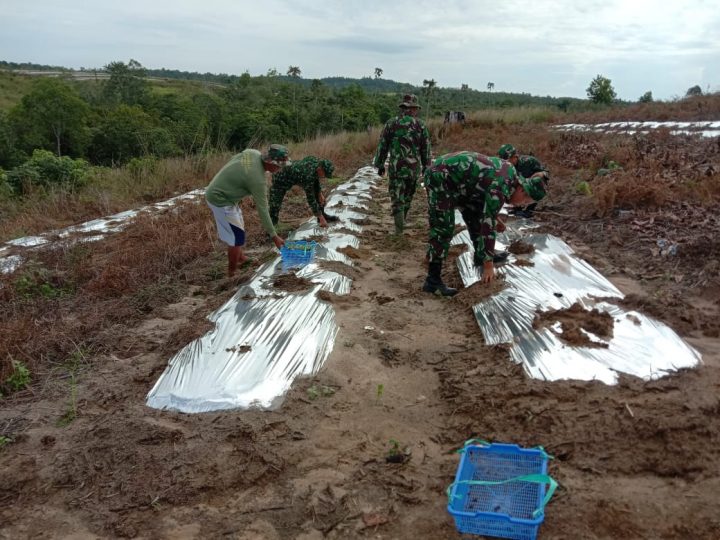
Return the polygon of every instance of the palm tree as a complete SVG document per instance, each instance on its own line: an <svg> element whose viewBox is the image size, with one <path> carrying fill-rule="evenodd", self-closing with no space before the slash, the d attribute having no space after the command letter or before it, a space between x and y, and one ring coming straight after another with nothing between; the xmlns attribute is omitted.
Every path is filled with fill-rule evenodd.
<svg viewBox="0 0 720 540"><path fill-rule="evenodd" d="M381 68L377 67L374 70L374 74L376 79L381 78L383 71Z"/></svg>
<svg viewBox="0 0 720 540"><path fill-rule="evenodd" d="M300 137L299 136L299 116L297 107L296 96L296 90L297 84L293 84L293 103L296 119L296 138ZM291 77L295 80L300 77L301 73L301 69L297 66L289 66L287 73L287 75Z"/></svg>
<svg viewBox="0 0 720 540"><path fill-rule="evenodd" d="M424 92L426 95L428 104L428 108L426 114L426 119L430 117L431 105L431 98L435 88L436 88L436 82L433 78L429 80L423 80Z"/></svg>
<svg viewBox="0 0 720 540"><path fill-rule="evenodd" d="M488 91L492 91L493 90L495 85L494 84L493 82L489 82L488 81L487 86Z"/></svg>
<svg viewBox="0 0 720 540"><path fill-rule="evenodd" d="M465 97L469 88L468 84L461 84L461 93L462 101L461 99L462 105L461 105L464 110L465 105Z"/></svg>

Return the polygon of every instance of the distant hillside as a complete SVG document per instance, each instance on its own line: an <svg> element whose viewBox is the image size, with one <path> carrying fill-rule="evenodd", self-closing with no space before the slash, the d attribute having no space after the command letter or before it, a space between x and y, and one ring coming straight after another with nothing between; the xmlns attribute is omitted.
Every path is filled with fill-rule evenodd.
<svg viewBox="0 0 720 540"><path fill-rule="evenodd" d="M586 100L565 97L535 96L525 93L495 92L470 89L463 91L458 88L437 86L432 92L432 100L435 110L443 109L468 108L507 107L527 105L543 105L556 106L563 110L586 102ZM422 99L427 96L427 88L383 78L374 78L370 77L354 78L335 76L312 79L283 75L275 70L271 70L265 75L250 78L271 78L282 82L298 84L307 88L319 83L329 88L337 90L357 86L369 93L415 93ZM29 75L46 75L64 76L80 80L98 80L108 78L103 69L85 68L74 70L62 67L37 64L0 61L0 69L19 71ZM248 74L236 75L192 72L162 68L158 69L144 68L149 80L166 79L194 81L220 87L231 86L240 82Z"/></svg>

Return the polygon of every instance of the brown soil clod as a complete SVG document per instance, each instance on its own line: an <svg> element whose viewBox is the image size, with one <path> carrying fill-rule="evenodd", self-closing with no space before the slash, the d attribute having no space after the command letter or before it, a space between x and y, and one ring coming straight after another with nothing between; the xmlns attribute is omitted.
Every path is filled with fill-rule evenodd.
<svg viewBox="0 0 720 540"><path fill-rule="evenodd" d="M536 248L532 244L525 242L521 240L516 240L509 245L508 250L511 253L516 255L519 254L530 254L534 252Z"/></svg>
<svg viewBox="0 0 720 540"><path fill-rule="evenodd" d="M530 260L522 258L517 258L513 261L512 265L513 264L516 266L531 267L536 266L534 262Z"/></svg>
<svg viewBox="0 0 720 540"><path fill-rule="evenodd" d="M346 255L352 259L368 260L373 257L373 253L371 250L363 248L357 248L350 246L347 246L337 249L337 251Z"/></svg>
<svg viewBox="0 0 720 540"><path fill-rule="evenodd" d="M574 346L608 348L607 344L591 340L582 330L608 340L612 339L613 335L614 321L610 315L597 309L587 310L580 303L576 302L570 308L537 313L533 322L533 328L540 328L550 326L559 321L562 327L562 333L557 333L558 337L570 345Z"/></svg>
<svg viewBox="0 0 720 540"><path fill-rule="evenodd" d="M273 282L273 287L289 292L297 292L304 291L313 286L313 283L305 278L299 277L293 272L282 274L275 278Z"/></svg>
<svg viewBox="0 0 720 540"><path fill-rule="evenodd" d="M488 284L485 284L481 282L476 283L466 288L460 289L454 299L464 305L471 308L503 290L506 286L506 283L503 279L497 278Z"/></svg>
<svg viewBox="0 0 720 540"><path fill-rule="evenodd" d="M356 297L348 295L338 295L329 291L324 290L319 290L315 295L321 300L335 305L342 306L350 306L358 304L361 300Z"/></svg>

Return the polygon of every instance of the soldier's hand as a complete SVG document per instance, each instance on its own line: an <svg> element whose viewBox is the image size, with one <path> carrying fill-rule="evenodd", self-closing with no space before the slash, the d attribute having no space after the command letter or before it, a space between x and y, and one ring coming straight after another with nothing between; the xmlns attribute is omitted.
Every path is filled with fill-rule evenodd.
<svg viewBox="0 0 720 540"><path fill-rule="evenodd" d="M378 175L380 176L384 176L385 174L385 168L384 166L380 166L379 168L378 166Z"/></svg>
<svg viewBox="0 0 720 540"><path fill-rule="evenodd" d="M321 206L325 206L326 201L325 197L321 192L318 196L318 201Z"/></svg>
<svg viewBox="0 0 720 540"><path fill-rule="evenodd" d="M328 224L324 216L322 214L318 216L318 219L320 227L324 228L328 227Z"/></svg>
<svg viewBox="0 0 720 540"><path fill-rule="evenodd" d="M505 231L506 230L506 226L504 222L498 218L496 222L496 231L501 233Z"/></svg>
<svg viewBox="0 0 720 540"><path fill-rule="evenodd" d="M279 249L283 246L285 242L284 241L280 236L276 235L274 236L273 236L272 240L276 247Z"/></svg>
<svg viewBox="0 0 720 540"><path fill-rule="evenodd" d="M492 261L485 261L483 264L482 283L486 284L489 283L495 279L494 265Z"/></svg>

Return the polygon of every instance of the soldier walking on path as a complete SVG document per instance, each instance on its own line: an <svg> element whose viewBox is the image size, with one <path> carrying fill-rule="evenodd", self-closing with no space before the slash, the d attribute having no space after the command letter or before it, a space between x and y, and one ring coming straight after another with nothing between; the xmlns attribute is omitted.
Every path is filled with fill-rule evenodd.
<svg viewBox="0 0 720 540"><path fill-rule="evenodd" d="M400 104L400 113L385 124L372 164L377 168L379 176L385 175L385 160L389 153L389 192L392 204L391 209L395 224L395 234L402 234L406 218L421 174L429 164L431 146L429 132L426 126L417 116L420 107L416 95L406 94Z"/></svg>
<svg viewBox="0 0 720 540"><path fill-rule="evenodd" d="M329 222L333 222L338 220L337 216L328 215L324 209L326 201L321 189L320 178L331 178L335 167L330 160L320 159L313 156L308 156L300 160L294 162L273 175L273 182L270 190L269 211L273 224L277 225L281 206L286 193L295 185L300 186L304 191L309 205L317 219L321 227L327 227Z"/></svg>
<svg viewBox="0 0 720 540"><path fill-rule="evenodd" d="M529 178L535 176L541 176L545 178L546 183L549 183L550 174L547 168L536 158L530 155L520 155L512 144L503 144L498 151L498 156L502 159L509 161L515 168L517 172L525 178ZM530 218L537 205L533 203L524 208L518 207L511 211L512 214L522 217Z"/></svg>
<svg viewBox="0 0 720 540"><path fill-rule="evenodd" d="M437 158L427 170L424 179L427 192L430 230L427 254L429 265L428 275L423 287L423 291L449 296L456 294L458 290L446 286L441 279L442 263L447 257L455 223L455 209L459 209L465 222L475 250L474 259L475 265L483 267L482 282L487 284L494 279L494 251L496 234L506 229L504 223L498 219L499 212L505 202L515 205L524 205L542 199L546 194L545 178L537 177L526 179L518 175L512 164L497 157L489 157L474 152L464 151L444 155Z"/></svg>
<svg viewBox="0 0 720 540"><path fill-rule="evenodd" d="M220 240L228 245L228 277L232 276L238 265L248 260L242 251L246 241L243 215L239 205L240 201L248 195L252 196L264 229L278 248L284 246L284 240L277 235L268 211L266 172L274 173L280 170L288 161L289 153L287 148L278 144L272 144L264 155L256 149L247 149L233 157L214 177L206 189L206 200L214 215Z"/></svg>

